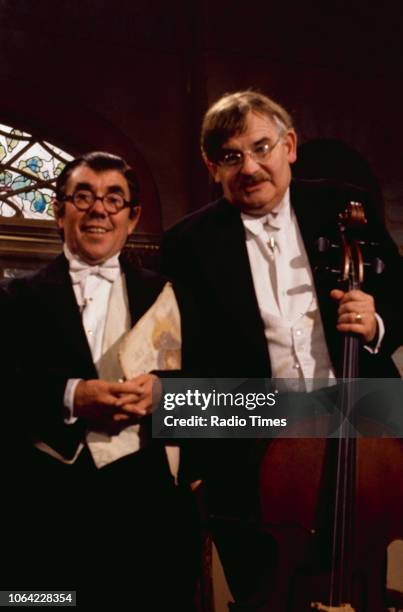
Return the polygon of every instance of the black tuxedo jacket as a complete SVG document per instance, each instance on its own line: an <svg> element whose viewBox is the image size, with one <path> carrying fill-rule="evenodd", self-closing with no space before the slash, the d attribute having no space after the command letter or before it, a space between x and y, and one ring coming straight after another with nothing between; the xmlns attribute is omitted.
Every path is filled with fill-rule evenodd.
<svg viewBox="0 0 403 612"><path fill-rule="evenodd" d="M198 530L193 501L186 487L175 487L168 467L163 440L153 440L141 451L127 456L97 471L88 452L85 448L72 465L65 465L33 447L32 438L42 440L67 458L71 458L83 437L85 425L80 419L73 425L64 425L63 395L68 378L94 379L97 375L68 272L68 261L61 256L33 275L1 283L0 292L0 310L3 316L2 347L8 358L2 373L2 436L0 469L7 494L0 509L1 523L7 527L1 532L6 564L0 569L11 589L22 583L33 590L63 588L77 589L79 605L86 609L94 604L105 605L105 601L122 610L135 596L136 605L145 610L160 609L166 602L177 605L178 610L192 610L191 602L198 566ZM166 281L155 273L135 268L122 259L121 264L126 280L132 324L136 322L154 302ZM185 338L188 314L183 296L176 292L182 317L182 330ZM131 560L126 562L127 551L131 551ZM177 581L177 571L185 582Z"/></svg>
<svg viewBox="0 0 403 612"><path fill-rule="evenodd" d="M72 457L84 433L85 423L79 420L73 425L64 425L63 399L66 381L71 378L93 379L98 377L83 327L68 270L68 262L62 254L45 267L32 275L7 281L2 284L0 291L0 308L7 323L4 327L3 347L8 355L6 373L7 387L13 387L12 416L13 424L8 431L16 430L20 441L22 430L29 437L44 441L67 458ZM167 280L152 272L136 268L122 258L121 263L125 275L132 326L153 303ZM180 292L176 292L182 316L182 325L185 339L184 354L186 359L192 344L188 335L192 315Z"/></svg>
<svg viewBox="0 0 403 612"><path fill-rule="evenodd" d="M203 315L205 347L204 374L212 377L255 378L270 377L271 367L263 323L256 298L245 240L245 233L239 211L225 199L220 199L185 218L166 233L162 250L163 271L183 285L197 303ZM368 218L365 234L369 242L379 243L372 255L369 248L367 255L381 257L385 264L384 275L367 277L362 289L375 296L377 310L384 322L386 331L379 354L372 355L362 347L360 354L360 376L390 377L398 375L390 354L403 342L402 303L394 288L402 277L402 262L393 243L386 233L374 210L367 195L349 187L320 181L307 183L291 183L290 202L295 211L312 270L329 353L336 371L340 358L341 335L336 329L337 307L328 294L336 285L336 277L322 269L317 246L318 237L327 237L331 243L338 243L337 216L350 200L364 203ZM270 564L275 557L271 538L260 531L259 465L269 440L236 439L206 440L192 446L195 468L206 483L206 498L211 520L210 526L235 598L243 600L259 593L261 588L270 582ZM338 267L340 254L337 249L329 249L336 257L324 261L329 268Z"/></svg>
<svg viewBox="0 0 403 612"><path fill-rule="evenodd" d="M163 272L181 283L198 303L203 313L205 345L205 367L209 375L217 377L270 377L271 367L263 325L255 293L245 240L245 233L239 211L223 198L186 217L166 233L162 249ZM340 359L341 336L336 329L336 306L328 292L337 286L336 277L328 272L320 271L321 258L317 245L318 238L327 237L333 244L338 242L338 214L350 200L363 202L368 219L364 234L369 243L377 243L376 247L367 248L369 257L380 257L385 265L384 273L378 276L369 273L362 288L375 297L377 311L384 320L386 331L379 354L372 355L362 347L360 355L360 376L391 377L398 375L390 356L403 341L401 317L402 304L394 289L398 280L402 278L402 262L395 245L387 234L374 209L368 194L350 186L320 181L299 182L291 183L291 204L295 211L313 273L318 300L330 356L337 372ZM330 254L335 253L338 260L337 249L330 249ZM337 267L338 262L331 261L330 267Z"/></svg>

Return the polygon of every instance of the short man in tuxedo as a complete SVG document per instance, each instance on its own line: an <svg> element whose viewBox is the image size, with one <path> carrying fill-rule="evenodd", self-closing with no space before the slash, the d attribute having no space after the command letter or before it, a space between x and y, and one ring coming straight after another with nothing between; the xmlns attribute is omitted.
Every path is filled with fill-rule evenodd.
<svg viewBox="0 0 403 612"><path fill-rule="evenodd" d="M69 162L58 178L54 213L64 239L63 254L35 274L4 283L0 294L2 311L8 318L8 374L19 393L15 394L9 432L15 442L9 445L13 458L14 503L10 529L11 551L6 570L11 582L2 588L77 589L77 603L85 608L97 602L108 602L115 609L159 610L166 607L188 612L192 609L193 591L198 561L198 538L191 496L185 485L177 484L177 455L150 437L149 423L155 374L145 373L124 382L116 354L120 338L151 308L166 282L154 273L134 267L120 255L122 248L139 221L140 210L136 175L123 159L107 153L92 152ZM187 322L186 307L182 311L182 335Z"/></svg>
<svg viewBox="0 0 403 612"><path fill-rule="evenodd" d="M201 139L203 157L211 176L222 187L223 197L188 216L167 232L163 245L164 272L182 283L201 307L205 326L204 337L211 342L206 354L206 371L213 377L294 378L303 383L311 379L329 379L337 377L341 334L356 333L361 340L360 358L360 376L394 377L398 374L390 356L402 341L399 306L391 301L394 280L400 276L403 269L395 246L381 225L376 223L369 195L352 188L323 181L292 182L290 165L296 160L297 138L289 113L274 101L253 90L224 95L207 112L204 118ZM257 482L259 453L248 440L218 442L215 455L210 447L204 465L208 501L215 520L212 525L230 586L240 610L263 610L271 559L269 538L258 531L258 491ZM368 233L379 245L379 256L385 263L385 274L368 280L360 290L344 291L335 287L337 279L316 273L318 237L337 237L337 216L350 200L363 202L368 218Z"/></svg>

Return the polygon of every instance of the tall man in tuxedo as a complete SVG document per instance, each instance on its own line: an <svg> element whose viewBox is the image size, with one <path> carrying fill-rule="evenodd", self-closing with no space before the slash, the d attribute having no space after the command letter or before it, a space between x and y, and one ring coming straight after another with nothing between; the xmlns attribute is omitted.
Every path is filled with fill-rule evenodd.
<svg viewBox="0 0 403 612"><path fill-rule="evenodd" d="M76 589L78 605L84 608L107 601L115 609L157 610L168 607L188 612L192 610L193 590L197 568L197 533L191 498L185 485L176 485L177 463L164 445L150 438L148 416L151 409L154 374L145 373L123 382L117 359L119 340L154 303L166 282L154 273L133 267L121 255L121 250L137 224L140 214L137 180L134 172L121 157L94 151L68 163L58 178L54 215L64 238L63 254L33 275L5 282L1 289L1 307L7 324L8 384L13 388L8 462L13 457L12 483L9 556L4 555L9 583L2 588L49 589ZM182 311L182 333L188 318L185 307Z"/></svg>
<svg viewBox="0 0 403 612"><path fill-rule="evenodd" d="M184 285L201 307L207 345L205 372L214 377L267 377L297 379L302 384L311 379L331 379L337 376L341 334L354 333L361 339L360 376L392 377L398 375L390 355L403 340L398 304L391 300L394 279L401 277L402 267L395 245L375 219L369 196L349 187L319 181L298 183L291 180L291 164L296 160L297 138L290 115L279 104L259 93L249 90L226 95L213 104L204 117L201 137L202 153L211 177L222 187L223 197L186 217L166 233L163 248L164 271ZM240 610L263 610L271 559L271 542L258 528L258 453L252 441L217 441L215 454L211 445L202 465L216 540L230 586ZM385 263L385 274L368 280L360 290L346 291L335 287L336 279L316 272L318 257L317 242L319 237L336 238L338 215L350 200L363 202L369 219L367 234L379 244L379 255Z"/></svg>

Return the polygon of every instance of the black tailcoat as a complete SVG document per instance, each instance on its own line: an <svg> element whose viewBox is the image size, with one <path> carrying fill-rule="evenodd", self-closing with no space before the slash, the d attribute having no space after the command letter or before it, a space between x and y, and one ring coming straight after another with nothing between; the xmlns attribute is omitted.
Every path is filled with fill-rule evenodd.
<svg viewBox="0 0 403 612"><path fill-rule="evenodd" d="M270 378L271 364L262 320L254 288L245 239L245 232L239 210L223 198L186 217L165 234L162 251L163 272L182 284L197 304L203 316L204 358L204 376L234 378ZM395 291L403 276L403 267L396 246L386 232L367 194L350 186L320 181L292 182L290 189L290 201L296 215L312 271L329 354L335 371L339 370L341 347L341 334L336 331L337 307L328 293L337 286L336 277L324 268L338 268L341 249L330 248L328 261L318 253L318 239L325 236L333 245L338 243L338 215L351 200L364 203L368 221L364 233L368 245L375 242L377 246L365 247L367 256L381 258L385 265L384 273L379 276L368 274L361 289L374 296L377 312L382 317L386 331L379 354L371 354L363 347L359 350L360 377L394 377L399 375L390 355L403 342L402 299ZM207 484L207 495L213 530L233 593L239 601L255 597L261 586L267 584L271 553L270 539L259 531L258 468L262 446L251 440L215 440L208 443L196 445L200 472Z"/></svg>
<svg viewBox="0 0 403 612"><path fill-rule="evenodd" d="M8 545L4 547L5 570L8 581L3 588L62 589L78 589L78 602L93 607L94 602L109 602L113 609L124 609L132 599L143 610L154 610L169 602L188 612L198 564L198 540L195 511L191 497L185 486L174 487L162 441L153 440L143 449L97 471L86 447L73 465L65 465L33 447L32 440L41 440L70 460L84 437L86 425L80 418L74 425L66 425L63 398L67 380L72 378L93 379L98 377L84 330L69 274L67 259L62 255L32 275L3 282L0 288L0 306L3 316L3 345L7 358L2 380L6 392L3 409L6 444L2 446L2 463L9 488L9 503L5 504ZM167 280L154 273L136 268L122 259L120 264L125 275L132 326L137 322L157 298ZM181 295L177 294L182 317L182 331L189 329L192 315Z"/></svg>
<svg viewBox="0 0 403 612"><path fill-rule="evenodd" d="M213 376L270 377L271 367L263 325L254 289L245 240L245 232L239 211L223 198L186 217L166 233L162 250L163 272L182 283L199 304L203 313L205 331L211 344L207 349L207 366ZM367 194L349 186L332 184L324 181L298 182L291 183L290 194L291 204L295 212L311 266L326 338L333 366L338 369L341 339L336 329L336 306L328 294L337 284L336 277L316 270L319 263L317 243L319 237L328 237L334 243L338 241L337 228L338 212L342 211L349 201L362 201L367 212L368 223L364 232L369 241L379 244L373 252L385 262L385 272L378 277L369 273L363 285L363 290L374 295L377 311L384 320L386 332L379 355L371 355L363 348L360 355L360 376L395 377L397 372L390 358L392 353L403 341L403 327L400 321L401 298L396 298L394 288L402 277L402 261L399 257L396 246L386 233Z"/></svg>

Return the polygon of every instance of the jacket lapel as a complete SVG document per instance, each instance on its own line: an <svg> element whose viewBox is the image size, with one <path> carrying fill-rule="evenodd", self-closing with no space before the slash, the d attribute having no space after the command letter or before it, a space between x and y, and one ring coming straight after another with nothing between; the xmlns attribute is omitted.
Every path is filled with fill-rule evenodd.
<svg viewBox="0 0 403 612"><path fill-rule="evenodd" d="M60 334L66 341L71 350L72 361L74 361L74 369L81 373L79 377L98 377L82 323L81 314L78 307L68 270L68 262L62 254L41 272L40 289L44 304L45 311L49 314L55 334ZM152 273L148 275L143 271L136 268L121 257L121 264L126 280L131 321L133 326L152 304L158 296L164 283Z"/></svg>
<svg viewBox="0 0 403 612"><path fill-rule="evenodd" d="M71 349L71 354L75 369L81 373L80 377L84 376L93 377L97 376L91 353L82 323L81 315L76 300L68 270L68 261L62 254L42 271L40 290L43 296L45 312L48 311L55 335L59 333Z"/></svg>
<svg viewBox="0 0 403 612"><path fill-rule="evenodd" d="M203 244L203 256L206 261L206 269L210 271L214 294L223 302L222 306L223 312L227 312L229 318L233 323L234 332L239 338L239 345L248 347L251 352L250 359L265 363L264 371L268 372L269 360L263 322L261 318L253 282L245 239L245 230L238 210L232 205L223 199L217 205L214 229L214 239L209 239L208 245Z"/></svg>
<svg viewBox="0 0 403 612"><path fill-rule="evenodd" d="M140 319L156 300L164 284L162 279L153 273L141 269L134 266L122 255L120 259L122 270L125 276L128 296L129 307L132 326Z"/></svg>
<svg viewBox="0 0 403 612"><path fill-rule="evenodd" d="M291 204L296 214L300 231L303 239L312 270L317 263L317 250L316 241L321 235L321 228L323 232L323 211L318 210L317 196L312 189L306 188L296 181L292 181L290 188L290 198ZM325 201L321 201L323 209L329 204Z"/></svg>
<svg viewBox="0 0 403 612"><path fill-rule="evenodd" d="M311 267L326 339L333 365L336 369L340 358L340 336L336 330L337 308L330 296L330 291L337 286L337 278L326 271L318 269L319 261L319 255L317 242L320 237L329 238L331 242L337 241L337 219L338 209L334 194L327 189L325 181L293 181L291 185L291 202L296 214L300 231L303 239Z"/></svg>

